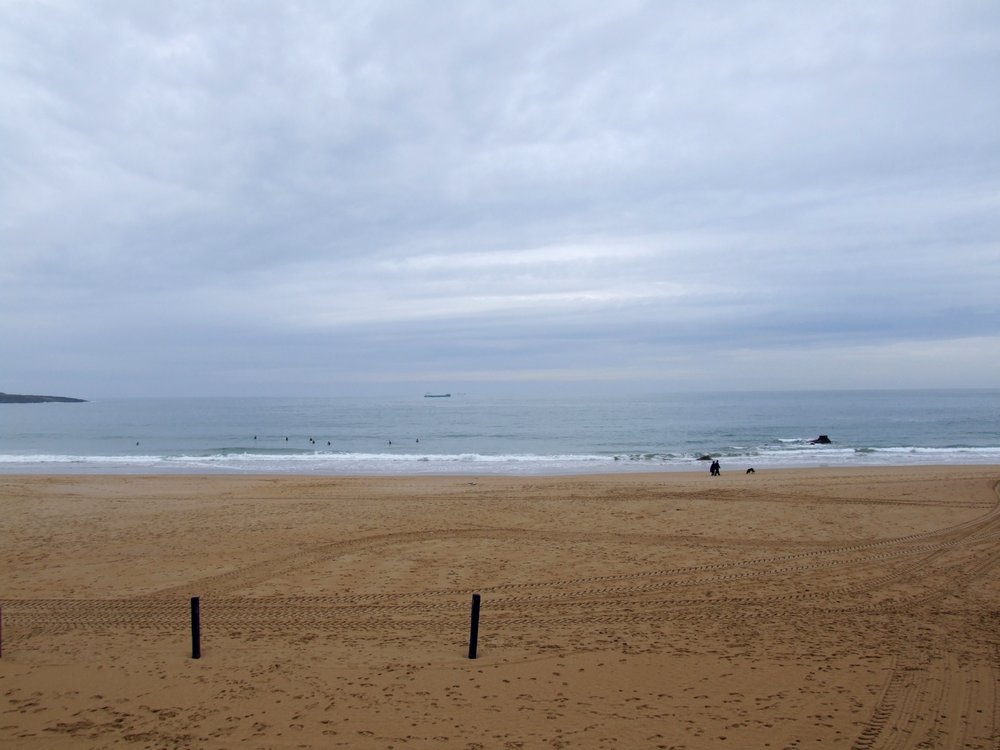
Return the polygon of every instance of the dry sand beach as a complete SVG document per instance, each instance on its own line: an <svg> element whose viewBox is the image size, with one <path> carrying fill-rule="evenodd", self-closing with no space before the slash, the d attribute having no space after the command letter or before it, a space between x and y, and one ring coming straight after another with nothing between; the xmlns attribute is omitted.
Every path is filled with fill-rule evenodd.
<svg viewBox="0 0 1000 750"><path fill-rule="evenodd" d="M7 748L756 748L1000 748L997 672L1000 668L1000 467L945 468L789 471L609 476L361 478L272 477L0 476L0 550L3 651L0 663L0 746ZM478 660L467 659L471 593L483 596ZM189 609L190 596L202 597L202 659L192 660Z"/></svg>

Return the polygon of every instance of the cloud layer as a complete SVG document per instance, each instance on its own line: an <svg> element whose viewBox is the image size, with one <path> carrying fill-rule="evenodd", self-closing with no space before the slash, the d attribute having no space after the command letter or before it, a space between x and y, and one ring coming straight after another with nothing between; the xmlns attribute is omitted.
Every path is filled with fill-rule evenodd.
<svg viewBox="0 0 1000 750"><path fill-rule="evenodd" d="M3 390L46 390L99 395L325 394L374 387L608 382L618 387L719 388L990 386L1000 382L1000 86L1000 8L989 2L788 3L317 3L85 3L66 0L0 6L0 325Z"/></svg>

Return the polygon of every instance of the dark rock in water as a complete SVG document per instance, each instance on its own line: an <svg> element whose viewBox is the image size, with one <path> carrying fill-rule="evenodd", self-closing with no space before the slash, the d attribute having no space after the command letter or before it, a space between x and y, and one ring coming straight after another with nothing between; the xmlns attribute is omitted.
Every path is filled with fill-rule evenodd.
<svg viewBox="0 0 1000 750"><path fill-rule="evenodd" d="M47 403L51 402L68 403L82 403L87 400L75 398L54 396L31 395L8 394L0 392L0 403Z"/></svg>
<svg viewBox="0 0 1000 750"><path fill-rule="evenodd" d="M833 443L828 436L824 434L820 434L816 439L809 441L811 445L812 444L828 444Z"/></svg>
<svg viewBox="0 0 1000 750"><path fill-rule="evenodd" d="M699 457L698 457L697 461L710 461L714 460L712 456L707 454Z"/></svg>

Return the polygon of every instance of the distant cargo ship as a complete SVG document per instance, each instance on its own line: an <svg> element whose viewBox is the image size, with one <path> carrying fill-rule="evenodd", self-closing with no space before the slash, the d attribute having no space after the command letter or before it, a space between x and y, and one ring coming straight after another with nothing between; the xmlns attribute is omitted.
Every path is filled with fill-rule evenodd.
<svg viewBox="0 0 1000 750"><path fill-rule="evenodd" d="M451 393L437 394L429 393L425 393L424 396L426 398L447 398L451 397Z"/></svg>

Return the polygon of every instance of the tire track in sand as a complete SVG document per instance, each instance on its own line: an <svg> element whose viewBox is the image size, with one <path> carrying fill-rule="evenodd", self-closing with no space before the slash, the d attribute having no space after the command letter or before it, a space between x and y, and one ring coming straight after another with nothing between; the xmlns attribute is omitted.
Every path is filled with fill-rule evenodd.
<svg viewBox="0 0 1000 750"><path fill-rule="evenodd" d="M894 658L890 672L871 716L852 745L852 750L905 750L909 748L968 748L972 750L992 750L1000 739L996 732L997 672L994 664L978 662L963 665L955 653L938 653L925 664L917 664L911 657L903 667L898 658Z"/></svg>
<svg viewBox="0 0 1000 750"><path fill-rule="evenodd" d="M634 611L636 598L641 598L647 615L634 614L633 621L645 621L648 616L661 620L697 616L697 610L712 610L716 617L721 606L783 607L819 600L825 604L812 606L813 611L841 612L881 612L923 604L954 590L1000 563L1000 551L953 565L954 573L928 591L874 602L849 602L850 598L885 587L903 577L913 581L929 581L926 566L947 551L960 550L965 545L994 540L999 534L1000 502L984 515L946 528L864 543L824 548L802 552L622 574L524 582L481 587L497 617L514 622L533 618L550 623L623 621L620 611ZM544 532L533 533L515 529L470 529L392 533L333 542L133 599L89 600L14 600L5 602L9 623L37 629L107 626L175 628L187 617L185 596L196 593L208 604L214 601L219 624L254 622L268 628L267 616L273 617L272 631L281 623L323 628L332 615L364 621L373 615L428 619L465 608L469 591L455 589L317 597L225 597L226 591L251 585L275 575L326 562L341 555L378 550L395 544L447 539L507 538L516 534L534 540L587 541L612 535ZM681 588L702 589L712 592L762 577L778 580L781 590L749 597L714 593L703 598L653 599L649 596ZM820 586L816 574L823 570L857 570L916 556L915 562L845 584ZM804 588L799 576L807 576L809 585ZM658 605L649 616L650 605Z"/></svg>

